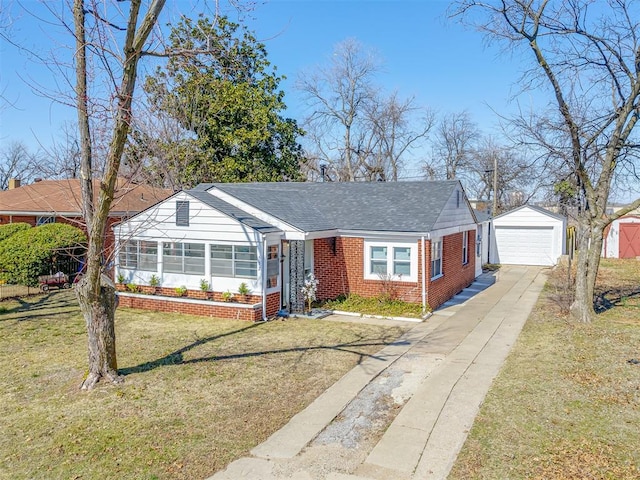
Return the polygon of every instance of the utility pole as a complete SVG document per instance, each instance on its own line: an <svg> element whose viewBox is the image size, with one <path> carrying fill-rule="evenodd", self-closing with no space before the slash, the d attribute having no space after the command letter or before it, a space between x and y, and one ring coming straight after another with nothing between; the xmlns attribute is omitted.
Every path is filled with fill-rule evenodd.
<svg viewBox="0 0 640 480"><path fill-rule="evenodd" d="M497 156L494 152L493 158L494 162L493 169L493 198L492 217L494 217L497 213L497 160Z"/></svg>

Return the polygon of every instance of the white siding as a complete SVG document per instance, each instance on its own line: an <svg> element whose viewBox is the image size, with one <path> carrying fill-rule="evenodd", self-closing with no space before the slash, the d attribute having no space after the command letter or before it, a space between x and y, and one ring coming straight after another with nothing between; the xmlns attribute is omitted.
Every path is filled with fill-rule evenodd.
<svg viewBox="0 0 640 480"><path fill-rule="evenodd" d="M433 226L432 231L442 230L475 224L474 218L462 189L459 187L451 195L437 220ZM427 205L425 208L429 208Z"/></svg>
<svg viewBox="0 0 640 480"><path fill-rule="evenodd" d="M117 268L116 275L121 272L127 281L142 285L148 285L150 277L155 273L161 280L161 286L171 288L183 285L190 289L199 289L201 280L205 278L210 284L212 290L219 292L229 291L235 293L242 282L247 283L253 294L261 294L263 289L261 279L264 253L263 236L249 227L223 214L183 192L181 192L115 227L115 234L118 243L131 239L157 241L159 262L157 272L136 271ZM257 279L222 277L212 277L210 267L210 246L213 244L251 245L257 247L258 259L258 275ZM191 275L172 273L163 273L162 268L162 242L184 242L205 244L205 273L201 275ZM189 201L189 226L176 226L176 201ZM279 234L268 234L268 244L279 243Z"/></svg>
<svg viewBox="0 0 640 480"><path fill-rule="evenodd" d="M183 241L209 239L231 242L244 241L249 243L259 241L261 235L254 230L206 205L190 196L182 192L156 205L116 227L116 236L121 238L160 239L170 241ZM176 226L176 201L189 201L189 212L190 222L188 227L182 227Z"/></svg>

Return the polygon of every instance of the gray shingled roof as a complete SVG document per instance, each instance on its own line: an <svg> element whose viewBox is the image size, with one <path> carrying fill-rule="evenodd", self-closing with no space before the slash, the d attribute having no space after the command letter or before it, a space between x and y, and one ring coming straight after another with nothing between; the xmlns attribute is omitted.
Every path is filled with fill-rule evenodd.
<svg viewBox="0 0 640 480"><path fill-rule="evenodd" d="M274 232L279 231L279 229L269 224L218 198L202 190L193 189L185 191L187 194L220 212L257 231L263 233Z"/></svg>
<svg viewBox="0 0 640 480"><path fill-rule="evenodd" d="M297 182L234 184L201 184L194 190L205 191L214 187L305 232L336 229L390 232L430 232L459 182L453 180L429 182L351 182L337 183Z"/></svg>

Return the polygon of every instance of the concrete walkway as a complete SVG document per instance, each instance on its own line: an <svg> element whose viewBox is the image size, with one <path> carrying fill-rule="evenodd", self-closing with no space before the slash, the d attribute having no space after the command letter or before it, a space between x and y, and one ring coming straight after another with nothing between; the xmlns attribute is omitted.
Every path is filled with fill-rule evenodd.
<svg viewBox="0 0 640 480"><path fill-rule="evenodd" d="M464 442L486 393L518 336L546 280L540 267L510 266L479 277L474 284L436 311L426 322L418 324L397 341L355 367L282 428L250 452L252 456L235 461L224 470L212 476L209 480L421 480L446 478ZM344 446L338 437L331 448L318 444L318 438L325 437L332 428L338 432L351 433L335 427L341 419L353 414L354 407L363 409L358 415L366 416L367 399L377 388L404 405L375 445L363 447ZM331 320L364 321L352 317Z"/></svg>

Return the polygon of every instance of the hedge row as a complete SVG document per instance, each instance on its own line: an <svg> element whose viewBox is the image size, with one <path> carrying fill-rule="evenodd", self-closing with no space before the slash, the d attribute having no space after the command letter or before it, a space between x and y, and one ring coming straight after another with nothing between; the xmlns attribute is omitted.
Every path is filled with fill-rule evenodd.
<svg viewBox="0 0 640 480"><path fill-rule="evenodd" d="M57 257L67 255L78 255L83 253L87 240L85 234L79 229L68 224L52 223L32 228L16 228L15 232L0 242L0 279L8 283L34 286L38 286L38 276L53 273L51 269ZM0 227L0 239L5 228L12 226L11 224Z"/></svg>

